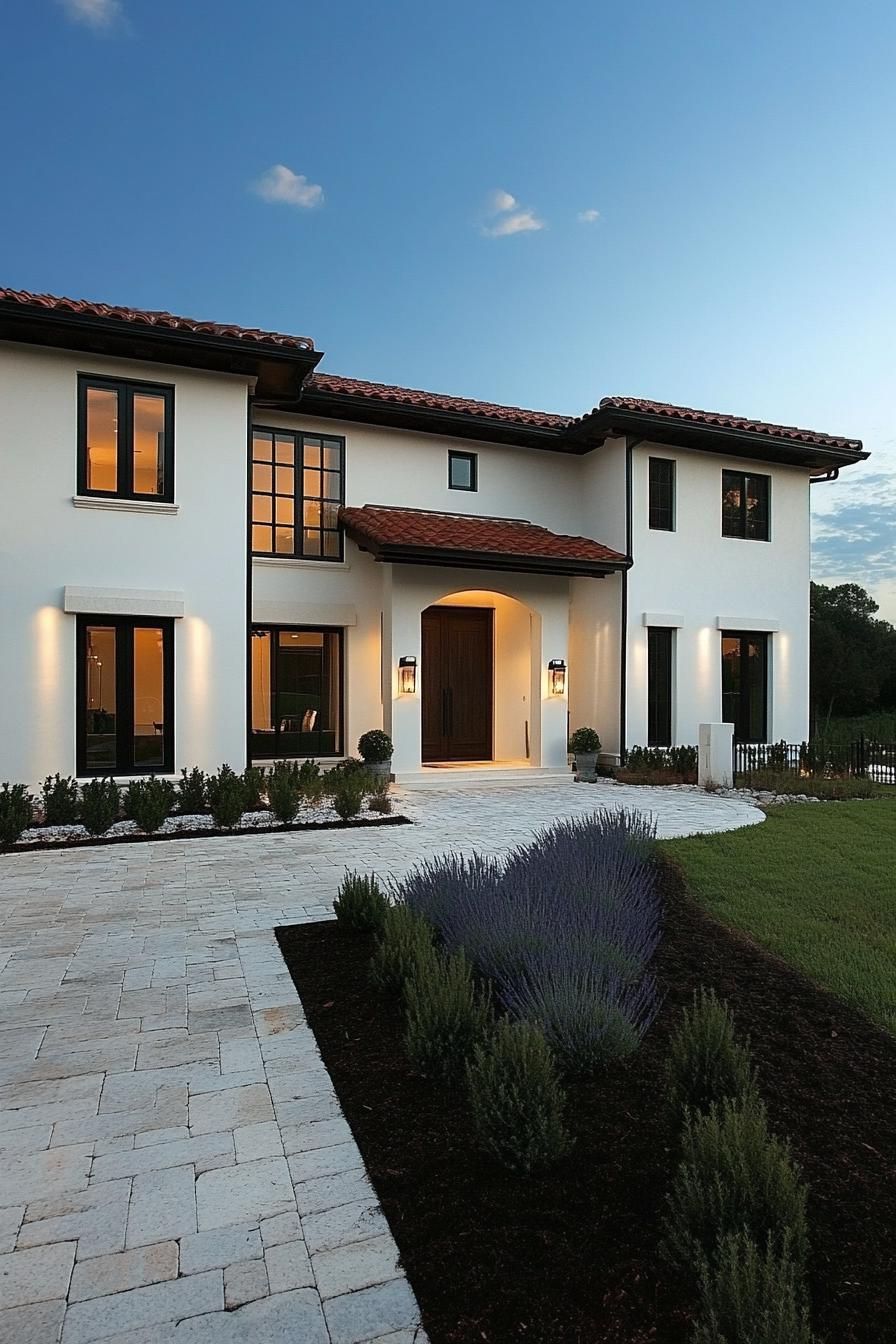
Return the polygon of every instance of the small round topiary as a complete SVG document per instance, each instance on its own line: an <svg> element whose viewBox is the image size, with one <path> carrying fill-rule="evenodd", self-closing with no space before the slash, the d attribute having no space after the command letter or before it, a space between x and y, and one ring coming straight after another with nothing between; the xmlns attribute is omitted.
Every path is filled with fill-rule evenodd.
<svg viewBox="0 0 896 1344"><path fill-rule="evenodd" d="M594 754L599 753L601 749L601 740L595 729L584 727L574 731L569 740L568 749L571 753Z"/></svg>
<svg viewBox="0 0 896 1344"><path fill-rule="evenodd" d="M360 737L358 743L358 751L366 764L378 764L388 762L393 756L393 744L389 735L381 730L369 730Z"/></svg>

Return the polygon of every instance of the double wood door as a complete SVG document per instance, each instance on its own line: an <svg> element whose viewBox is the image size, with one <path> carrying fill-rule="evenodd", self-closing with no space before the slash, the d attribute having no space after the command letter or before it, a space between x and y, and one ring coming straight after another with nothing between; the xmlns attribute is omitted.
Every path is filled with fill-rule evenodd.
<svg viewBox="0 0 896 1344"><path fill-rule="evenodd" d="M436 606L422 612L422 760L427 761L491 760L492 755L493 681L493 613L492 609Z"/></svg>

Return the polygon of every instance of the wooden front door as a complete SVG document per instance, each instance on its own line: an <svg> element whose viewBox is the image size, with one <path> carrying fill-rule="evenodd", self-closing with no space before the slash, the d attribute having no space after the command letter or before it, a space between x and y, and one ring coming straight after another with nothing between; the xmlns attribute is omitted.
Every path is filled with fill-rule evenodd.
<svg viewBox="0 0 896 1344"><path fill-rule="evenodd" d="M422 612L422 760L428 761L492 760L493 636L493 613L492 609L436 606Z"/></svg>

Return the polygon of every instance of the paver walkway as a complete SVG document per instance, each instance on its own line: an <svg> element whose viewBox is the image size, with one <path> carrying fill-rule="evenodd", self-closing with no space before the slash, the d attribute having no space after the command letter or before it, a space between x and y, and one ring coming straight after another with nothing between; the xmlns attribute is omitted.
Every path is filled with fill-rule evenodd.
<svg viewBox="0 0 896 1344"><path fill-rule="evenodd" d="M423 1339L418 1309L272 933L276 926L327 917L345 867L400 873L424 855L453 847L497 851L527 839L551 818L623 803L656 813L661 836L727 829L763 819L747 802L687 792L563 785L431 790L405 795L414 827L216 838L0 856L0 1344L292 1344L409 1344Z"/></svg>

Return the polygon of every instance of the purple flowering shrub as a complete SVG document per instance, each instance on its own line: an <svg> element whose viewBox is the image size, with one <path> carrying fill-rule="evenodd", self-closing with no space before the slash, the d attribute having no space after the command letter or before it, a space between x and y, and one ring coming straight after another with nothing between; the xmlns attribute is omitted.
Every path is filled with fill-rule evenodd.
<svg viewBox="0 0 896 1344"><path fill-rule="evenodd" d="M562 821L538 834L531 844L514 850L502 866L494 857L449 855L426 860L398 884L396 896L435 927L447 951L463 951L478 971L492 981L502 1005L511 1017L538 1024L567 1067L581 1071L633 1051L658 1010L657 987L648 967L662 935L662 912L652 852L654 825L637 814L604 809L587 818Z"/></svg>

